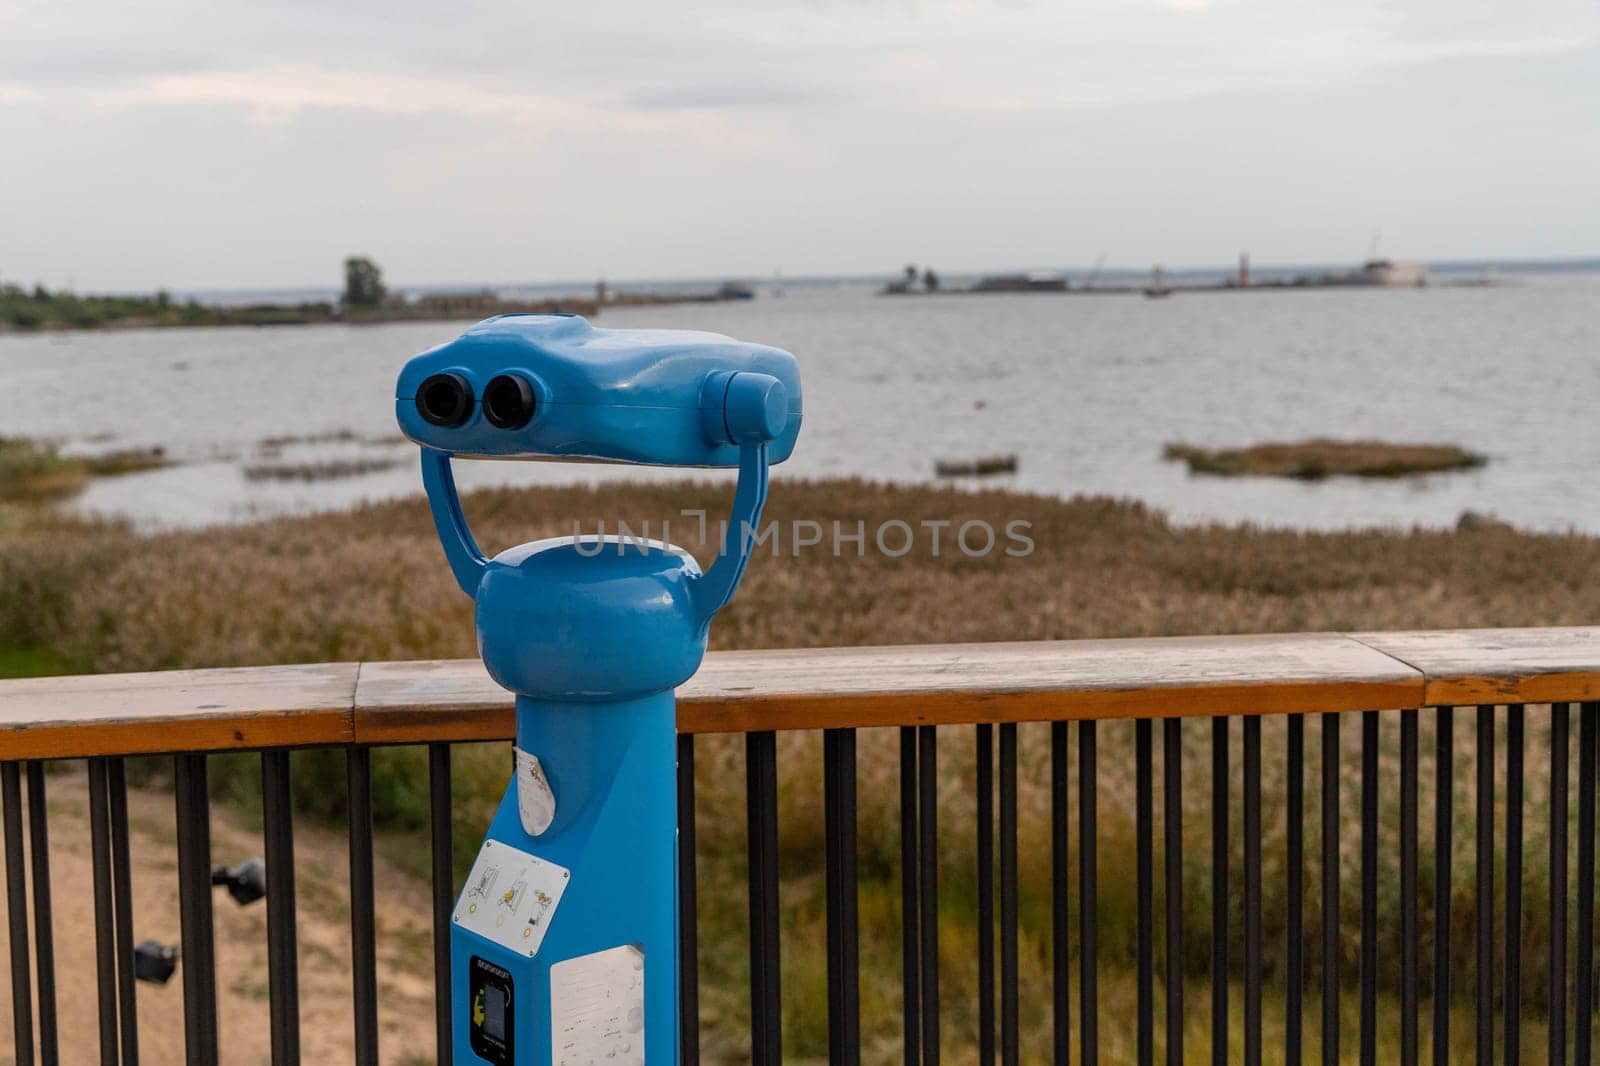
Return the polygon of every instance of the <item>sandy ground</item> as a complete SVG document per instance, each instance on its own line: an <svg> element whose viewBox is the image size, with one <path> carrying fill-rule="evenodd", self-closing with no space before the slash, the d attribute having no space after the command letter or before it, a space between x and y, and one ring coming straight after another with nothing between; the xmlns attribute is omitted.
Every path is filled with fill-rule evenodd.
<svg viewBox="0 0 1600 1066"><path fill-rule="evenodd" d="M304 1063L347 1064L353 1061L347 842L343 833L296 824L296 857L301 1033ZM75 1065L98 1061L96 962L86 774L80 763L50 777L47 783L61 1062ZM381 1061L399 1066L434 1063L429 896L427 884L378 858L376 868ZM221 1062L249 1066L270 1062L265 901L241 908L219 887L214 896ZM173 798L168 791L130 789L129 800L135 940L152 939L175 946L180 941ZM137 984L140 1058L146 1064L181 1063L183 1058L182 963L168 985ZM262 854L261 833L229 808L212 807L213 857L219 865ZM0 1065L15 1062L7 922L0 923Z"/></svg>

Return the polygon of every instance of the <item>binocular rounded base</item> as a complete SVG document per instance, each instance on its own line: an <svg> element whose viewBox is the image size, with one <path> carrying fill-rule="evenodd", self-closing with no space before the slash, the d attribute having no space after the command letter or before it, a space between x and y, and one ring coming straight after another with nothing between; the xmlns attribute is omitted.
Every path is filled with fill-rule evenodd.
<svg viewBox="0 0 1600 1066"><path fill-rule="evenodd" d="M611 537L568 538L534 542L508 550L488 562L476 594L479 647L489 673L498 684L520 695L559 700L610 701L672 689L692 675L703 658L707 638L692 601L701 569L690 554L671 545Z"/></svg>

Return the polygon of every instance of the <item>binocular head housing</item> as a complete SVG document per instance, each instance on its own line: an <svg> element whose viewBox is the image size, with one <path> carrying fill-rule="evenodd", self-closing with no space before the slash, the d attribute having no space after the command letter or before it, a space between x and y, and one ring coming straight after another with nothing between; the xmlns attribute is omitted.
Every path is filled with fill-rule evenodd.
<svg viewBox="0 0 1600 1066"><path fill-rule="evenodd" d="M692 674L705 650L709 620L729 601L745 570L767 490L769 465L790 456L801 424L801 391L796 360L787 352L702 331L598 329L576 316L512 314L484 320L455 340L410 359L396 383L396 413L401 430L422 448L422 476L444 552L461 589L475 600L480 650L491 677L517 694L563 700L605 700L670 689ZM718 558L704 574L689 552L652 540L633 551L622 537L562 537L525 544L486 559L469 530L450 468L453 457L574 459L689 467L738 467L738 483Z"/></svg>
<svg viewBox="0 0 1600 1066"><path fill-rule="evenodd" d="M597 329L577 315L507 314L484 320L452 341L413 358L400 373L396 393L397 419L406 436L423 447L466 458L565 458L666 466L737 467L742 444L768 443L768 463L782 462L792 451L801 421L801 390L794 357L785 351L706 332L638 329Z"/></svg>

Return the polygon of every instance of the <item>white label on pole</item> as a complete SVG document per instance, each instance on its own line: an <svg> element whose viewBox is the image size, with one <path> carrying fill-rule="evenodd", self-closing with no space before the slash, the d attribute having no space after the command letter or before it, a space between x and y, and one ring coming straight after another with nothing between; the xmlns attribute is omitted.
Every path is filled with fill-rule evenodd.
<svg viewBox="0 0 1600 1066"><path fill-rule="evenodd" d="M493 839L484 841L454 912L454 923L508 949L531 958L536 955L570 878L568 870Z"/></svg>
<svg viewBox="0 0 1600 1066"><path fill-rule="evenodd" d="M553 793L537 756L516 747L515 752L515 773L519 815L523 829L531 836L541 836L553 821L556 805Z"/></svg>
<svg viewBox="0 0 1600 1066"><path fill-rule="evenodd" d="M644 953L637 945L625 945L560 962L550 966L553 1066L644 1066Z"/></svg>

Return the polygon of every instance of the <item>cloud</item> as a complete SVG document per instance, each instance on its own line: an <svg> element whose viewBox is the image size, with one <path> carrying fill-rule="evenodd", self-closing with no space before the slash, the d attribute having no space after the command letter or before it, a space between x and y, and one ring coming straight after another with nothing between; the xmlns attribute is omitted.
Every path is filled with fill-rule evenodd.
<svg viewBox="0 0 1600 1066"><path fill-rule="evenodd" d="M792 108L811 105L827 105L841 102L846 96L837 90L819 86L788 85L770 82L729 82L725 83L689 83L637 92L626 99L626 106L643 110L707 110Z"/></svg>
<svg viewBox="0 0 1600 1066"><path fill-rule="evenodd" d="M1299 232L1316 216L1341 233L1418 188L1415 212L1459 211L1436 230L1452 241L1478 238L1511 209L1600 181L1600 156L1577 113L1600 94L1600 11L1591 0L1347 0L1073 0L772 0L596 0L583 4L413 0L0 0L0 140L9 151L8 193L29 209L0 216L7 267L96 284L95 269L176 285L301 279L351 248L370 248L400 277L572 277L591 273L722 273L728 261L828 270L914 255L953 265L1050 262L1086 241L1115 250L1144 227L1163 261L1210 257L1238 231ZM1589 193L1564 207L1560 240L1578 241ZM1485 191L1469 213L1446 194L1468 181ZM1537 221L1517 219L1507 232L1537 234ZM1393 178L1428 170L1432 183Z"/></svg>
<svg viewBox="0 0 1600 1066"><path fill-rule="evenodd" d="M825 4L814 1L753 6L731 2L662 5L641 0L535 9L501 0L466 0L446 11L418 0L290 5L245 0L199 5L189 0L150 0L134 9L99 0L24 1L0 35L0 79L10 100L37 90L76 106L99 103L164 107L211 101L238 105L251 120L289 121L311 109L354 109L386 114L450 113L477 122L638 121L638 116L717 112L730 120L779 113L828 113L845 103L860 114L1049 110L1201 93L1355 81L1376 64L1426 62L1459 56L1554 53L1593 45L1600 36L1600 10L1582 1L1556 0L1512 7L1489 0L1423 0L1397 7L1383 0L1328 5L1307 0L1157 0L1165 8L1190 13L1205 9L1206 19L1153 19L1118 0L1028 6L988 2Z"/></svg>
<svg viewBox="0 0 1600 1066"><path fill-rule="evenodd" d="M462 80L412 75L320 70L297 66L270 66L211 73L183 74L141 79L107 91L94 93L94 103L103 107L210 104L239 105L259 120L274 124L285 122L304 110L364 111L401 116L444 114L485 123L565 126L594 119L593 111L582 102L563 95L479 87Z"/></svg>

